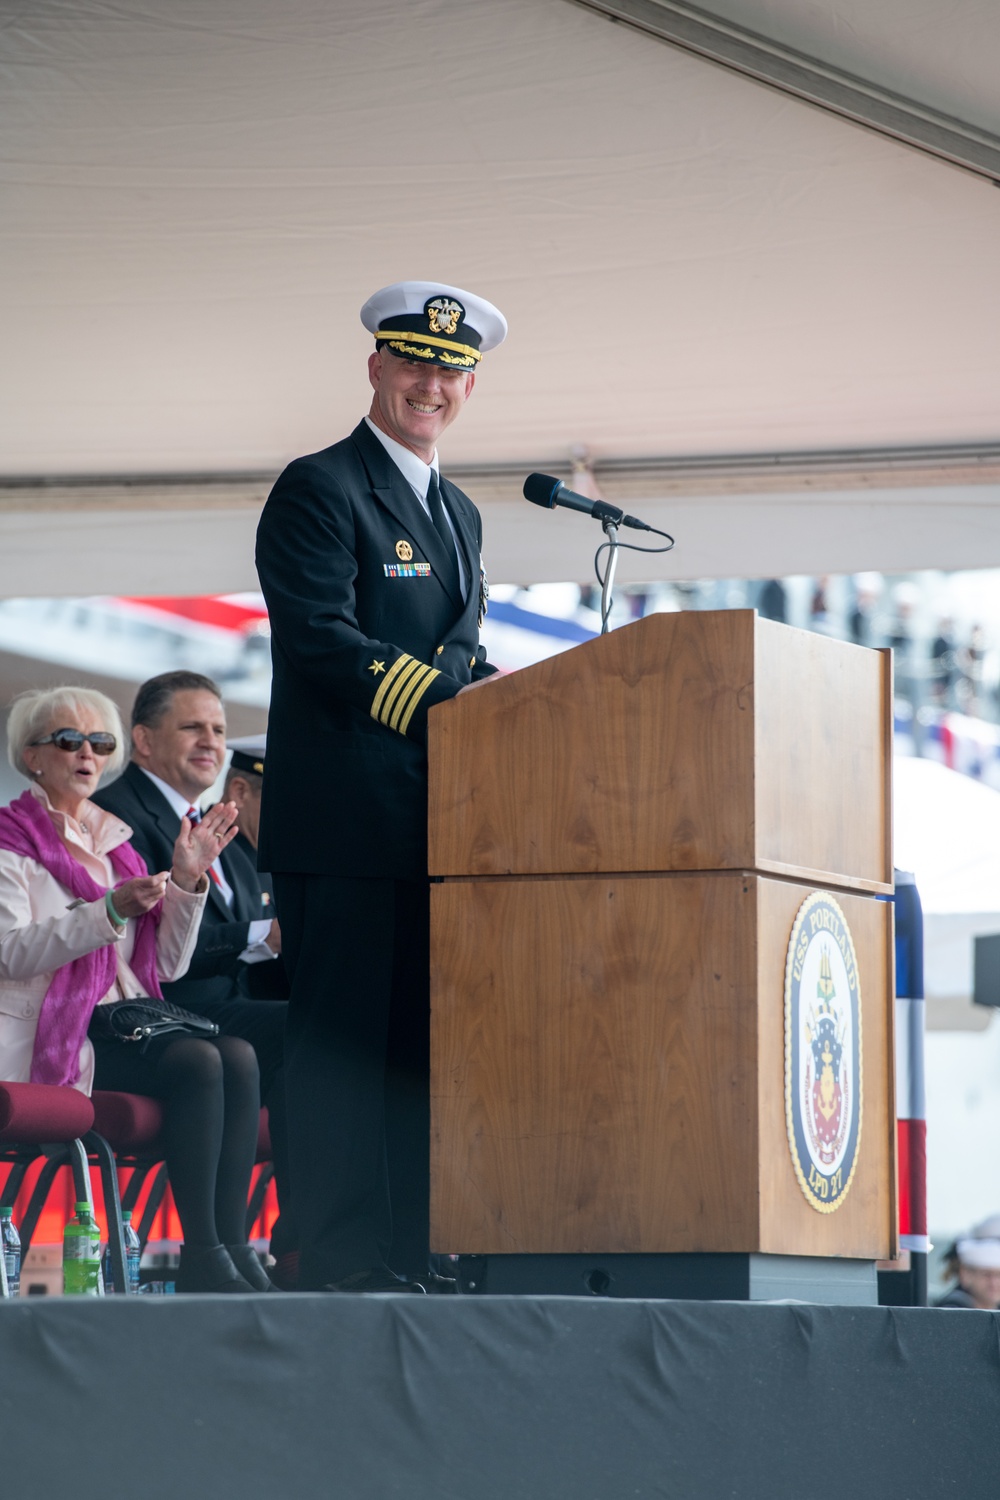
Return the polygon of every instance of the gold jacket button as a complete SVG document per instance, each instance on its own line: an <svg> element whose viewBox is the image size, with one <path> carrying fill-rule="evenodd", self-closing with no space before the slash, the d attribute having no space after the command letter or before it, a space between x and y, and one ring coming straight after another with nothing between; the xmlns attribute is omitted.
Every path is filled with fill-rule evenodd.
<svg viewBox="0 0 1000 1500"><path fill-rule="evenodd" d="M439 645L436 649L436 654L438 655L442 654L444 649L443 645Z"/></svg>
<svg viewBox="0 0 1000 1500"><path fill-rule="evenodd" d="M476 658L472 657L469 661L470 668L474 668L476 664Z"/></svg>

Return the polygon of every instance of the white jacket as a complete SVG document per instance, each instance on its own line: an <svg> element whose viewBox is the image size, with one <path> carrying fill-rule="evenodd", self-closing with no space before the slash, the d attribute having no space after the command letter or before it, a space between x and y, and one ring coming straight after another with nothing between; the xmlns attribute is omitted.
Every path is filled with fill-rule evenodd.
<svg viewBox="0 0 1000 1500"><path fill-rule="evenodd" d="M40 1008L55 972L67 962L112 943L116 948L116 981L101 1002L146 994L129 965L134 946L135 924L130 920L122 932L110 921L103 898L75 905L75 898L37 861L0 848L0 1079L29 1082L33 1049ZM79 822L51 808L42 790L34 785L31 790L47 808L61 840L98 884L109 889L118 880L107 855L132 835L127 824L88 801L82 806ZM156 950L157 972L161 981L175 980L188 970L208 890L190 895L168 880ZM89 1095L93 1087L94 1059L91 1042L85 1039L80 1056L81 1072L76 1087Z"/></svg>

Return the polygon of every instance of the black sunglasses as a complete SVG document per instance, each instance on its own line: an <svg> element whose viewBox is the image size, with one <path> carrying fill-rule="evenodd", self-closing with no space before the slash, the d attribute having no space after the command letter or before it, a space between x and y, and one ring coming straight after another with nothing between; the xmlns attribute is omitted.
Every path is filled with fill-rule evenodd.
<svg viewBox="0 0 1000 1500"><path fill-rule="evenodd" d="M78 752L86 740L96 756L103 757L111 755L117 747L117 740L113 734L101 731L85 734L77 729L61 728L38 740L31 742L32 746L39 746L49 743L54 744L59 750L67 752Z"/></svg>

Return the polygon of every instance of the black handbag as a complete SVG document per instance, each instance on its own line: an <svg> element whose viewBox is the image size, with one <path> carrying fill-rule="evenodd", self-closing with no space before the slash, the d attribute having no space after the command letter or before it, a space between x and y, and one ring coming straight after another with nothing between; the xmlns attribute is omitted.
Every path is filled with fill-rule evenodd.
<svg viewBox="0 0 1000 1500"><path fill-rule="evenodd" d="M92 1014L87 1033L93 1039L115 1039L123 1042L138 1043L141 1053L153 1038L173 1033L181 1033L197 1037L210 1038L219 1035L219 1026L205 1017L165 1001L153 999L130 999L111 1002L97 1006Z"/></svg>

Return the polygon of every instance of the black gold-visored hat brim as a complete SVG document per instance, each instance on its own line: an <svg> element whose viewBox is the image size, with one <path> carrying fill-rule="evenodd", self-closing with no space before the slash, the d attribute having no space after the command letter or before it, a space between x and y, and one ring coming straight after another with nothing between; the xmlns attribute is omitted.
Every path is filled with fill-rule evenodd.
<svg viewBox="0 0 1000 1500"><path fill-rule="evenodd" d="M379 351L385 348L399 358L436 364L444 368L474 371L481 358L479 352L468 346L452 345L446 341L429 341L420 339L386 338L376 337L376 347ZM446 347L436 347L438 342Z"/></svg>

